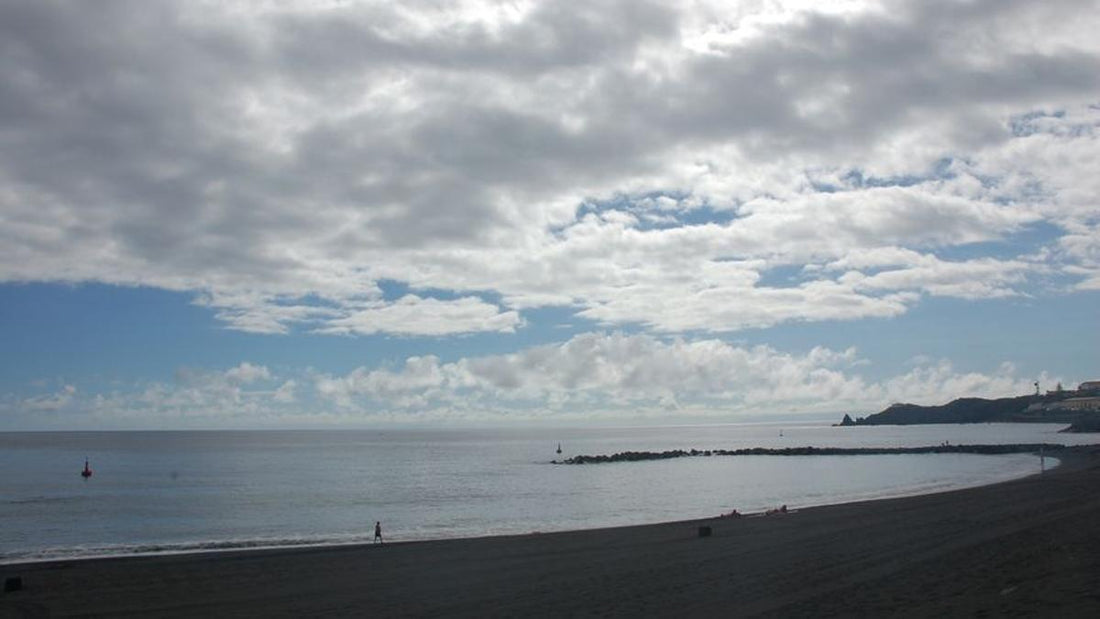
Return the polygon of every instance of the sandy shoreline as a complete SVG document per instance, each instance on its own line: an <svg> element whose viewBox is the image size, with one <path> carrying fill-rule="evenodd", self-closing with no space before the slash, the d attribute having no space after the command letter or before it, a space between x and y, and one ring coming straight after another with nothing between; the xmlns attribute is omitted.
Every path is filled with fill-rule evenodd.
<svg viewBox="0 0 1100 619"><path fill-rule="evenodd" d="M801 616L910 614L1072 616L1100 616L1100 457L1094 449L1081 449L1062 457L1063 465L1054 472L999 484L938 494L810 508L782 516L692 521L597 530L367 546L342 546L65 561L0 566L0 577L21 577L23 590L0 594L0 616L268 616L620 616L692 614L707 616ZM698 526L711 526L713 536L699 538Z"/></svg>

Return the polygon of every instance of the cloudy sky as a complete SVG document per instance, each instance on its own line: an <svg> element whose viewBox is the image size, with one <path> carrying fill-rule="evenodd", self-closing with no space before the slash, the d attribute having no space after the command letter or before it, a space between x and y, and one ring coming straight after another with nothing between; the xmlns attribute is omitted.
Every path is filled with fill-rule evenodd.
<svg viewBox="0 0 1100 619"><path fill-rule="evenodd" d="M268 2L0 0L0 428L300 427L380 424L605 423L721 421L797 413L874 412L893 402L939 403L963 395L995 397L1100 377L1100 2L1069 0L583 2Z"/></svg>

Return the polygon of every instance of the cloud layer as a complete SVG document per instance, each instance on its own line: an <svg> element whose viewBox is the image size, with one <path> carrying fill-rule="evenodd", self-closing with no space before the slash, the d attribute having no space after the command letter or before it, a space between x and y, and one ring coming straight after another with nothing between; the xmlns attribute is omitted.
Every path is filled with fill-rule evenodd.
<svg viewBox="0 0 1100 619"><path fill-rule="evenodd" d="M248 362L220 371L180 370L173 382L152 382L103 393L79 391L70 384L20 401L0 401L0 409L6 422L41 427L89 424L99 427L200 427L325 426L335 424L496 423L550 421L557 423L635 421L641 419L722 420L794 411L802 413L875 412L894 402L939 403L961 396L1001 397L1030 391L1032 384L1007 363L990 373L959 372L946 360L914 359L909 370L878 380L867 380L861 371L866 363L854 348L840 351L818 347L801 354L784 353L768 346L745 347L714 339L683 340L616 333L587 333L557 344L532 347L510 354L467 357L447 363L434 356L409 357L392 368L358 368L337 376L304 369L276 371Z"/></svg>
<svg viewBox="0 0 1100 619"><path fill-rule="evenodd" d="M830 2L827 12L807 2L597 2L581 7L552 2L374 3L14 2L0 6L0 281L92 281L189 291L230 327L265 334L301 330L340 334L443 335L520 330L531 308L559 305L602 326L634 325L662 333L727 332L788 322L898 316L929 295L977 299L1100 288L1100 219L1097 140L1100 121L1100 20L1094 2ZM383 292L387 280L408 288L397 296Z"/></svg>

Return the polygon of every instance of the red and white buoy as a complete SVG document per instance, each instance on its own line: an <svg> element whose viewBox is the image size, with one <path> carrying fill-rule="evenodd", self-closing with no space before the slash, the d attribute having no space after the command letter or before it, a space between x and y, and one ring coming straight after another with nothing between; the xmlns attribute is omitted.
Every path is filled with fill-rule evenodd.
<svg viewBox="0 0 1100 619"><path fill-rule="evenodd" d="M84 468L81 472L81 476L85 479L91 477L93 473L90 468L88 458L85 462Z"/></svg>

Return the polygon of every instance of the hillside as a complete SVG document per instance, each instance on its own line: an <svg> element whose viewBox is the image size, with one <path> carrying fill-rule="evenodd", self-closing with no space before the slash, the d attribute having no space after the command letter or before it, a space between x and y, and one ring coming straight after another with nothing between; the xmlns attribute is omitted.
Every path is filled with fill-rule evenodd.
<svg viewBox="0 0 1100 619"><path fill-rule="evenodd" d="M1074 392L1049 392L1045 395L1029 395L995 399L973 398L961 398L942 405L926 406L904 403L894 404L879 413L854 419L847 414L839 425L844 426L869 425L897 425L957 423L1016 422L1073 423L1096 415L1089 413L1061 408L1058 403L1073 396Z"/></svg>

